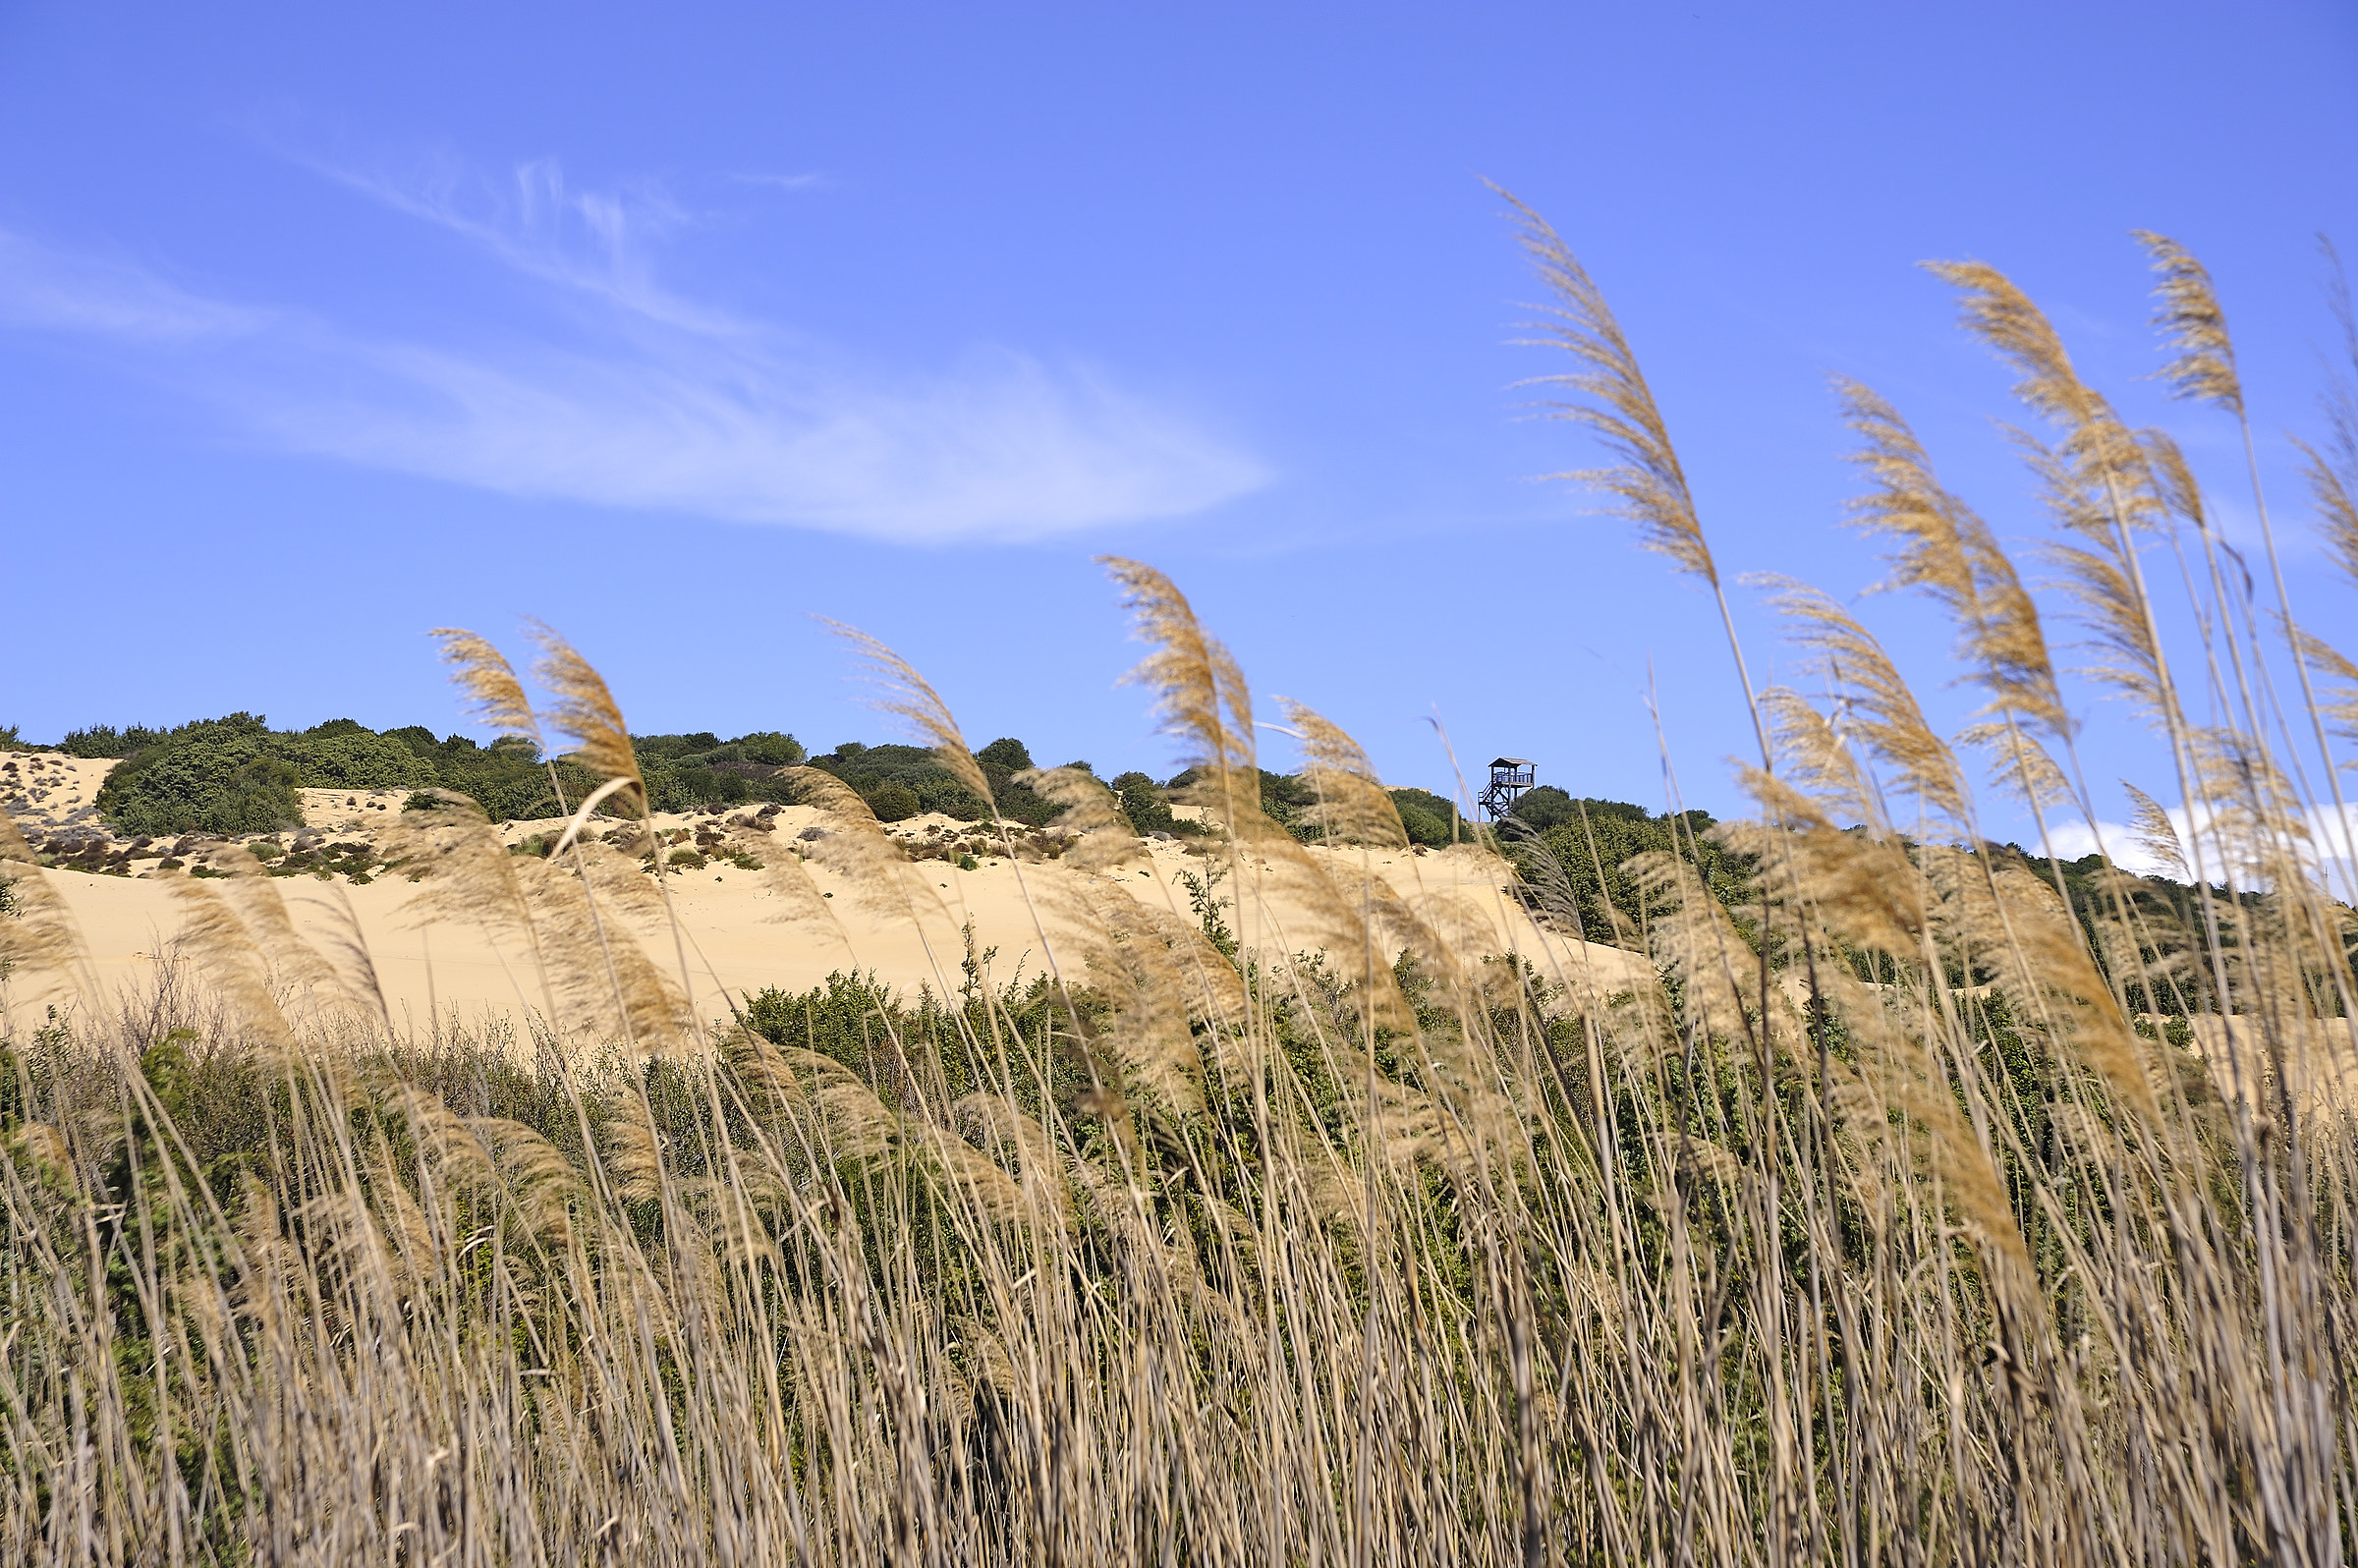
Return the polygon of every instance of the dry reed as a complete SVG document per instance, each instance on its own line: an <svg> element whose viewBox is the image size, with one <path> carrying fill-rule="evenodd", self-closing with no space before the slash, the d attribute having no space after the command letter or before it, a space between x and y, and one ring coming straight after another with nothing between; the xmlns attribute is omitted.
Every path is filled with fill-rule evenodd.
<svg viewBox="0 0 2358 1568"><path fill-rule="evenodd" d="M479 923L516 958L530 1037L389 1038L364 968L309 946L261 880L181 881L184 963L141 1004L7 1018L1 1087L0 1552L25 1563L2341 1563L2358 1538L2358 1106L2349 1098L2352 914L2322 886L2317 791L2285 752L2259 625L2222 598L2194 479L2081 383L2049 322L1999 273L1943 267L2059 439L2028 453L2050 489L2072 594L2176 758L2188 831L2136 791L2139 842L2189 878L2175 905L2114 869L2090 902L1982 842L1966 772L1859 614L1792 583L1775 587L1829 700L1761 693L1757 819L1712 830L1751 868L1739 886L1706 883L1695 839L1630 866L1642 897L1609 918L1656 966L1604 995L1567 942L1505 958L1373 872L1401 825L1358 744L1309 708L1287 704L1319 801L1315 848L1262 814L1251 690L1170 579L1135 561L1108 562L1151 654L1137 669L1211 817L1196 922L1099 877L1137 853L1103 785L1063 769L1028 781L1068 808L1068 864L1026 882L1070 931L1037 984L992 990L979 969L912 1000L846 977L780 1009L717 1020L638 935L666 922L661 877L577 830L555 861L511 856L469 802L405 812L394 849L424 920ZM1895 545L1891 587L1928 592L1951 618L2002 780L2046 813L2088 804L2039 604L1889 404L1843 385L1869 489L1854 516ZM1657 409L1600 290L1550 229L1523 211L1584 422L1614 456L1600 482L1682 570L1719 580ZM623 715L594 668L542 628L544 715L489 643L443 633L463 687L501 727L573 736L609 814L643 826L647 802ZM806 847L877 911L924 924L903 852L840 780L798 775L828 828ZM2224 317L2192 256L2153 239L2178 388L2241 416ZM13 828L0 828L9 988L74 982L60 902ZM2205 712L2189 715L2142 569L2183 522L2199 535L2186 568ZM848 633L892 709L987 801L947 702L888 647ZM746 822L729 843L761 862L789 921L832 930L794 846ZM1522 853L1537 903L1579 918L1563 869L1537 844ZM2328 539L2358 549L2334 471L2317 463ZM2358 682L2340 654L2296 632L2321 675Z"/></svg>

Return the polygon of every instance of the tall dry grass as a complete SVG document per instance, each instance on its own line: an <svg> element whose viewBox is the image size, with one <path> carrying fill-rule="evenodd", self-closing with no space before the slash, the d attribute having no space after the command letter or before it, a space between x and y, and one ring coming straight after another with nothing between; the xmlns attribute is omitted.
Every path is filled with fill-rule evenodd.
<svg viewBox="0 0 2358 1568"><path fill-rule="evenodd" d="M2351 911L2328 895L2350 661L2239 585L2185 465L2083 383L2038 308L1991 267L1952 266L1970 329L2016 365L2047 433L2022 437L2058 522L2051 557L2118 684L2165 741L2186 828L2144 800L2138 832L2193 884L2178 919L2117 877L2090 916L2034 866L1982 848L1973 772L1853 612L1796 584L1776 590L1831 702L1750 688L1763 757L1743 774L1759 815L1719 829L1760 868L1747 898L1722 904L1679 854L1634 866L1646 901L1613 913L1659 981L1610 998L1471 945L1348 850L1403 842L1358 745L1292 703L1333 851L1311 854L1259 813L1252 697L1236 661L1151 567L1109 563L1151 652L1136 675L1193 766L1229 912L1173 921L1064 868L1029 873L1053 975L1001 993L944 950L933 994L905 1002L846 981L755 1028L613 917L665 891L606 843L518 862L460 801L405 828L423 912L518 936L540 967L529 1036L396 1041L355 954L309 951L252 877L190 885L190 956L151 997L8 1020L0 1167L0 1552L25 1563L1311 1562L2341 1562L2358 1539ZM1892 580L1953 617L1994 783L2049 824L2095 817L2045 625L2016 566L1882 398L1842 387L1869 484L1857 520L1894 547ZM1680 568L1721 585L1667 430L1602 294L1536 218L1526 231L1578 368L1559 383L1617 458L1601 480ZM444 633L464 686L488 712L575 737L610 812L645 812L622 714L589 661L544 632L541 714L489 643ZM2223 312L2198 263L2153 239L2180 388L2244 418ZM812 778L835 831L810 846L904 919L930 897L856 797ZM13 986L73 971L74 933L9 832ZM946 701L882 644L851 634L885 701L985 794ZM1067 772L1039 780L1090 831L1074 867L1118 866L1129 847L1101 786ZM828 922L790 851L752 837L804 932ZM2312 474L2336 549L2358 564L2348 484L2328 451ZM2195 641L2166 647L2149 563L2192 594ZM1534 900L1569 884L1531 848ZM2288 655L2330 685L2280 688ZM1049 906L1087 938L1048 946Z"/></svg>

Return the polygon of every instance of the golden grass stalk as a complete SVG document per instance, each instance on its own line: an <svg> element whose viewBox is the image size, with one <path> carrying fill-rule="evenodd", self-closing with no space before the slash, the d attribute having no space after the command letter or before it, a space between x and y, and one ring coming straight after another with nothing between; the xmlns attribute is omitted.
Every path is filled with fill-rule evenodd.
<svg viewBox="0 0 2358 1568"><path fill-rule="evenodd" d="M2134 842L2157 864L2182 881L2189 877L2182 844L2166 811L2148 794L2123 779L2122 786L2134 805L2131 829Z"/></svg>
<svg viewBox="0 0 2358 1568"><path fill-rule="evenodd" d="M603 677L553 629L533 621L530 633L542 651L535 665L535 678L552 696L547 717L556 730L575 739L571 758L604 780L624 780L625 786L618 797L626 814L645 817L648 809L646 791L625 720Z"/></svg>
<svg viewBox="0 0 2358 1568"><path fill-rule="evenodd" d="M1361 844L1376 850L1407 849L1408 840L1397 810L1361 746L1351 736L1304 703L1279 697L1290 730L1300 745L1303 775L1318 795L1311 819L1328 844Z"/></svg>
<svg viewBox="0 0 2358 1568"><path fill-rule="evenodd" d="M2172 240L2149 230L2135 230L2133 235L2147 250L2159 279L2155 292L2161 308L2155 319L2178 353L2160 374L2170 383L2174 396L2213 404L2240 418L2244 412L2242 387L2235 368L2233 349L2209 272L2189 252Z"/></svg>
<svg viewBox="0 0 2358 1568"><path fill-rule="evenodd" d="M960 728L939 694L911 664L879 640L846 624L822 617L818 618L830 633L852 645L869 681L879 688L880 695L873 704L877 710L901 720L914 737L930 747L941 765L995 816L995 803L987 779L965 743Z"/></svg>
<svg viewBox="0 0 2358 1568"><path fill-rule="evenodd" d="M660 886L604 844L556 863L514 857L464 808L405 813L399 837L427 910L533 929L559 1004L528 1044L443 1028L429 1046L268 1018L268 935L230 907L241 879L180 883L218 985L169 968L150 997L0 1024L0 1560L66 1565L253 1561L780 1563L1794 1563L2340 1561L2358 1480L2349 1200L2358 1163L2358 1058L2345 984L2353 918L2305 885L2304 796L2243 727L2173 730L2198 777L2184 848L2272 879L2222 895L2099 874L2112 909L2062 899L2006 853L1887 832L1877 771L1964 798L1891 662L1852 611L1788 587L1813 653L1837 660L1833 710L1772 692L1777 768L1745 771L1759 819L1712 830L1735 852L1706 886L1691 838L1639 872L1655 968L1576 990L1363 875L1378 852L1305 848L1259 814L1244 678L1161 575L1124 563L1158 711L1225 788L1227 839L1207 845L1246 942L1231 960L1195 922L1076 869L1112 805L1066 778L1087 831L1046 883L1082 935L1037 984L898 996L848 976L714 1038L690 1033L619 918ZM1852 398L1897 577L1945 598L1981 679L2011 574L1892 414ZM2106 472L2068 444L2072 539L2134 583ZM898 850L835 779L804 780L857 874L895 877ZM1347 736L1296 709L1312 766L1373 807L1377 780ZM2063 720L2010 698L2003 672L1985 682L1994 717L2029 745L2069 740ZM2158 508L2175 483L2157 455L2134 482ZM1415 1008L1372 1005L1375 969ZM2142 1038L2128 1009L2174 1009Z"/></svg>
<svg viewBox="0 0 2358 1568"><path fill-rule="evenodd" d="M1061 859L1075 869L1094 872L1110 870L1145 859L1133 826L1123 813L1114 793L1093 774L1081 768L1064 766L1051 769L1030 769L1016 775L1014 779L1062 809L1057 819L1058 826L1073 835Z"/></svg>
<svg viewBox="0 0 2358 1568"><path fill-rule="evenodd" d="M1955 827L1971 833L1973 818L1967 788L1953 753L1932 730L1910 689L1877 640L1835 601L1821 591L1788 579L1763 575L1750 581L1774 589L1769 600L1790 623L1789 639L1814 653L1824 677L1841 693L1841 735L1855 736L1896 770L1898 783Z"/></svg>
<svg viewBox="0 0 2358 1568"><path fill-rule="evenodd" d="M1229 794L1240 792L1257 803L1259 789L1251 694L1238 665L1226 646L1204 631L1185 595L1160 572L1140 562L1110 556L1097 558L1121 589L1123 607L1132 613L1135 637L1156 649L1125 675L1124 683L1144 687L1153 694L1155 712L1163 732L1180 742L1185 765L1210 773L1220 809L1233 813L1237 809Z"/></svg>
<svg viewBox="0 0 2358 1568"><path fill-rule="evenodd" d="M1617 462L1612 467L1560 476L1598 487L1619 499L1618 514L1637 526L1641 544L1669 558L1676 568L1718 586L1717 570L1687 480L1653 393L1620 325L1592 278L1554 229L1511 195L1499 192L1515 211L1520 245L1551 297L1545 337L1532 342L1564 350L1583 367L1570 373L1534 378L1527 384L1562 388L1572 399L1547 405L1551 416L1591 428Z"/></svg>

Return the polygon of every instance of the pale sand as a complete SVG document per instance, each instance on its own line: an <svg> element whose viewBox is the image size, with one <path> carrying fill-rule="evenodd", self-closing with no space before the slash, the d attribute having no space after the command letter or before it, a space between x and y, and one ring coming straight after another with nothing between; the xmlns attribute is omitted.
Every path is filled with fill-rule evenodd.
<svg viewBox="0 0 2358 1568"><path fill-rule="evenodd" d="M1016 863L991 857L970 871L938 859L917 862L913 881L936 902L917 922L879 911L854 887L814 860L806 868L836 917L835 924L775 923L776 902L759 875L718 863L664 878L679 920L679 937L659 920L634 925L649 956L676 977L682 948L699 1014L721 1016L723 990L739 995L767 986L808 990L837 971L864 970L904 990L955 988L961 980L962 927L971 922L978 949L997 948L988 973L996 984L1042 972L1053 949L1066 974L1079 977L1074 928L1057 910L1082 873L1058 862ZM301 930L327 951L350 910L397 1028L419 1028L436 1014L473 1024L538 1004L538 982L516 943L450 922L419 929L403 914L418 889L393 873L362 886L300 876L271 879ZM1473 952L1516 951L1583 993L1625 989L1651 974L1642 957L1544 931L1502 895L1496 863L1465 850L1367 855L1368 867ZM48 869L40 872L61 895L80 924L92 980L105 994L138 995L153 985L182 920L167 879ZM1180 873L1207 867L1180 842L1150 842L1140 865L1096 880L1193 921ZM1227 917L1247 945L1283 953L1315 945L1309 913L1283 896L1248 897ZM336 791L317 804L317 825L341 827L367 808ZM25 974L10 985L12 1006L23 1007L55 992L55 982ZM929 829L972 833L973 825L923 817L894 827L897 836L922 844ZM817 819L811 808L783 808L775 831L788 838ZM550 823L517 823L504 830L511 843L550 829ZM1310 850L1313 859L1346 858L1355 876L1363 852ZM713 818L663 817L657 827L691 826Z"/></svg>
<svg viewBox="0 0 2358 1568"><path fill-rule="evenodd" d="M45 831L74 830L102 834L106 831L92 804L99 785L118 762L111 758L76 758L59 754L0 753L0 806L28 836Z"/></svg>

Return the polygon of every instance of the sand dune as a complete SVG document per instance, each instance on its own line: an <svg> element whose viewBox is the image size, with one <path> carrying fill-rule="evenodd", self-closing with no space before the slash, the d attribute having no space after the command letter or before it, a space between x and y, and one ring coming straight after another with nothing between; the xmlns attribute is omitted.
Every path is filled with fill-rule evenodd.
<svg viewBox="0 0 2358 1568"><path fill-rule="evenodd" d="M678 928L658 917L627 922L651 958L676 979L683 973L700 1015L724 1014L723 992L810 988L835 971L867 971L902 988L958 986L968 928L994 983L1040 973L1054 959L1066 973L1079 973L1072 892L1085 881L1195 921L1183 876L1207 869L1198 841L1145 840L1134 863L1109 874L1085 873L1055 860L1021 861L978 851L971 870L948 859L919 859L909 870L917 919L886 911L817 860L806 867L834 920L787 923L761 874L718 861L663 878ZM393 870L364 881L324 874L271 877L298 930L323 951L346 954L349 969L368 969L397 1029L422 1029L433 1016L474 1024L539 1005L539 980L518 941L462 922L421 923L409 907L421 890ZM1544 931L1502 893L1502 867L1468 847L1429 853L1308 850L1351 886L1364 868L1475 951L1519 952L1577 989L1622 989L1647 971L1642 958ZM137 995L155 985L159 967L173 962L184 910L158 867L176 844L145 845L113 875L54 867L40 871L77 921L87 961L72 988L105 997ZM1249 859L1240 874L1252 883L1225 916L1245 945L1284 953L1319 946L1314 913ZM7 803L30 839L62 829L98 832L86 802L108 764L44 758L39 800L23 790ZM401 792L305 791L306 833L277 835L278 844L369 843L400 813ZM960 838L974 845L979 825L924 816L893 826L894 837L919 854ZM11 1005L44 1004L69 993L64 977L26 975L9 983ZM788 841L820 819L813 808L785 807L770 815L775 835ZM657 817L658 832L710 828L748 812ZM501 830L514 846L550 834L556 822L515 822Z"/></svg>

